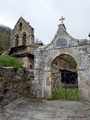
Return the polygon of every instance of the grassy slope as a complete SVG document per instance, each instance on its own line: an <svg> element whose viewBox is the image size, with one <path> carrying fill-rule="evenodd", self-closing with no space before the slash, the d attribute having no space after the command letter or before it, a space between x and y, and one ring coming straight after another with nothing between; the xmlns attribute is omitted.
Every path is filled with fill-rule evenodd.
<svg viewBox="0 0 90 120"><path fill-rule="evenodd" d="M18 60L13 57L8 56L4 55L1 55L0 58L0 66L8 67L21 68L22 68L22 65L20 64Z"/></svg>

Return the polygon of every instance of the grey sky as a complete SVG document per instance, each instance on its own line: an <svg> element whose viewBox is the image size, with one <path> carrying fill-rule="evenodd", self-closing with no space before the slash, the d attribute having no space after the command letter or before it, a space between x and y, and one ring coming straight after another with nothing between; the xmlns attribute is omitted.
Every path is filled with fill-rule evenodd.
<svg viewBox="0 0 90 120"><path fill-rule="evenodd" d="M27 22L31 23L29 24L34 27L35 31L35 37L42 41L46 44L50 42L53 38L57 30L58 26L59 23L60 25L60 21L59 20L61 16L65 17L64 23L66 27L69 34L75 38L82 39L86 38L89 39L88 36L89 31L90 33L90 0L0 0L0 23L10 27L13 28L17 21L22 15Z"/></svg>

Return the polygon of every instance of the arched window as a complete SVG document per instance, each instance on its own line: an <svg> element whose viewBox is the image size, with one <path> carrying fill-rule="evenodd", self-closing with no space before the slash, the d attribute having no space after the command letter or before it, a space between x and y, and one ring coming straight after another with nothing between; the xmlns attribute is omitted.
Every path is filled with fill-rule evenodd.
<svg viewBox="0 0 90 120"><path fill-rule="evenodd" d="M30 63L30 69L32 69L32 65Z"/></svg>
<svg viewBox="0 0 90 120"><path fill-rule="evenodd" d="M24 45L25 47L26 43L26 34L27 33L23 34L22 41L22 45Z"/></svg>
<svg viewBox="0 0 90 120"><path fill-rule="evenodd" d="M19 28L20 32L22 29L22 23L21 21Z"/></svg>
<svg viewBox="0 0 90 120"><path fill-rule="evenodd" d="M19 43L19 38L18 34L15 38L15 47L17 47Z"/></svg>

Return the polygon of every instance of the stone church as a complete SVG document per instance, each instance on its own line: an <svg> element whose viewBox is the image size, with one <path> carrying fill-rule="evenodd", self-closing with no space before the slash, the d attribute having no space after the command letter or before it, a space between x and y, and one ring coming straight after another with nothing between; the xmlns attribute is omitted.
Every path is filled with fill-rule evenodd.
<svg viewBox="0 0 90 120"><path fill-rule="evenodd" d="M90 40L85 39L81 39L81 40L73 38L67 31L65 26L63 22L64 18L62 16L61 18L61 24L58 25L58 28L56 33L53 39L48 45L44 45L41 43L39 44L34 42L34 28L27 22L21 17L16 24L13 30L12 29L10 44L10 49L2 54L7 54L17 58L22 64L25 67L29 69L34 69L34 74L33 87L37 98L44 98L49 99L54 98L73 99L73 98L82 100L90 102ZM59 91L60 90L65 90L65 92L64 93ZM76 90L73 93L72 90ZM67 90L69 89L70 91ZM68 91L69 93L66 92Z"/></svg>
<svg viewBox="0 0 90 120"><path fill-rule="evenodd" d="M10 49L9 50L4 52L3 54L6 54L14 57L18 59L23 66L24 67L30 69L34 69L34 51L40 46L44 44L40 43L35 43L34 36L34 28L28 23L30 22L26 22L21 16L20 18L17 22L14 28L11 32L10 47Z"/></svg>

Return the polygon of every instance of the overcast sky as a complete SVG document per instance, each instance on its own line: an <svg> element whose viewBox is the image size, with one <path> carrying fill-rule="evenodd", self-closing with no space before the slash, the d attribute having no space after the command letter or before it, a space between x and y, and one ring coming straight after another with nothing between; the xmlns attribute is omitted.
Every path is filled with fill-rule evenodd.
<svg viewBox="0 0 90 120"><path fill-rule="evenodd" d="M38 39L43 41L44 44L48 44L53 38L56 33L58 26L61 22L58 20L62 17L61 16L65 17L64 23L66 27L69 34L75 38L82 39L86 39L84 38L90 39L88 38L88 34L90 31L90 0L0 0L0 23L7 26L11 27L13 29L18 19L22 16L26 21L30 23L30 25L34 28L35 32L35 38L39 38Z"/></svg>

